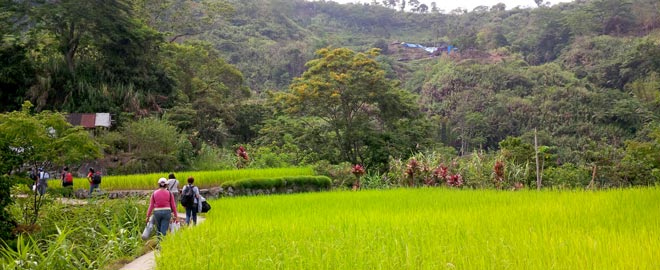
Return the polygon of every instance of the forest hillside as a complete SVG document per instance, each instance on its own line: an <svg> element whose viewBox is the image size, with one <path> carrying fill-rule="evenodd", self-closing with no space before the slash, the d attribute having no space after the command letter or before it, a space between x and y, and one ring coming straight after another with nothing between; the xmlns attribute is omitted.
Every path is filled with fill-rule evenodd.
<svg viewBox="0 0 660 270"><path fill-rule="evenodd" d="M443 12L411 0L403 12L405 1L387 1L364 4L340 4L330 1L274 0L183 1L179 0L140 1L136 0L72 1L1 1L0 100L4 112L19 110L24 101L31 101L35 111L52 110L60 112L110 112L116 122L111 130L98 134L107 158L122 163L125 171L153 171L208 168L232 156L237 145L246 145L255 158L249 166L264 167L315 164L363 164L381 173L391 170L392 164L432 152L446 161L475 154L490 154L489 162L504 161L527 173L534 163L553 172L585 174L614 185L647 183L660 180L660 126L660 3L653 0L581 0L549 6L538 0L535 8L507 7L503 4ZM157 128L168 130L169 140L149 145L145 134L160 132ZM540 161L535 161L535 153L542 153Z"/></svg>

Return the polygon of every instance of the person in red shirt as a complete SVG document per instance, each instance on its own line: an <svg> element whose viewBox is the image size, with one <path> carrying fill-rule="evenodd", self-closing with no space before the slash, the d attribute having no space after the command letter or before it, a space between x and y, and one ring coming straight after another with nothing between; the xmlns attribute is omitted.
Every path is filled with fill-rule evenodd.
<svg viewBox="0 0 660 270"><path fill-rule="evenodd" d="M89 185L90 183L89 196L91 197L94 190L95 189L99 190L100 192L100 186L99 188L100 183L94 181L94 176L99 173L97 172L92 168L90 167L88 171L87 177L88 179Z"/></svg>
<svg viewBox="0 0 660 270"><path fill-rule="evenodd" d="M149 219L153 212L153 220L154 224L157 229L157 233L159 237L165 236L169 228L171 218L176 218L178 214L176 207L176 202L171 192L167 190L167 179L161 177L158 182L159 188L154 191L150 199L149 209L148 207L146 222L149 222Z"/></svg>

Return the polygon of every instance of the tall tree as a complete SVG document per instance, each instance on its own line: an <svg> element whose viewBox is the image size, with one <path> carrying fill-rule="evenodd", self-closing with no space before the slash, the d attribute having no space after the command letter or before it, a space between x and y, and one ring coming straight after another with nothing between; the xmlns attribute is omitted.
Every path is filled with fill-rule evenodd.
<svg viewBox="0 0 660 270"><path fill-rule="evenodd" d="M76 163L87 160L101 157L100 145L93 140L88 132L79 127L74 127L70 125L62 114L45 111L35 114L31 114L32 104L27 100L23 105L22 110L0 114L0 164L1 174L0 194L9 194L9 190L15 182L25 176L23 168L28 167L51 167L55 165L59 166ZM34 200L30 207L27 221L31 226L36 222L39 215L39 207L42 203L42 196L37 196L37 192L33 192ZM6 205L5 196L0 205ZM8 177L15 174L19 177ZM4 181L12 181L8 183ZM0 227L4 227L3 223Z"/></svg>
<svg viewBox="0 0 660 270"><path fill-rule="evenodd" d="M312 60L307 63L308 70L291 84L289 93L285 96L285 103L289 106L287 111L292 114L318 117L327 123L333 134L335 147L339 150L342 160L356 163L364 160L364 146L366 141L376 134L383 134L393 129L396 122L400 119L414 116L414 107L412 99L397 89L395 82L386 78L385 73L374 59L379 53L379 49L372 49L366 53L358 53L346 48L331 49L327 48L316 51L319 58Z"/></svg>
<svg viewBox="0 0 660 270"><path fill-rule="evenodd" d="M12 11L11 20L15 35L28 44L25 54L29 55L29 65L34 69L34 78L25 96L34 103L37 110L50 109L70 111L117 111L126 110L136 113L161 107L172 90L172 82L158 65L161 35L137 19L134 13L132 0L85 1L81 0L42 1L18 0L2 2L3 6ZM9 89L15 91L21 89Z"/></svg>
<svg viewBox="0 0 660 270"><path fill-rule="evenodd" d="M242 73L235 67L225 62L220 56L218 51L214 49L208 44L200 42L189 42L185 44L170 43L165 47L168 57L162 62L177 83L177 98L171 110L166 111L165 117L182 130L196 134L196 139L216 145L226 145L229 141L228 127L240 125L236 120L242 100L250 96L250 90L245 86Z"/></svg>

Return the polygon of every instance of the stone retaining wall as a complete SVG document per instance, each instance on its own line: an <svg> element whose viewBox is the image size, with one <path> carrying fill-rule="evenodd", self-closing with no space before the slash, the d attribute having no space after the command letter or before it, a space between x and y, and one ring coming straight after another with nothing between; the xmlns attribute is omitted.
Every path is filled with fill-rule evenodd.
<svg viewBox="0 0 660 270"><path fill-rule="evenodd" d="M287 194L307 192L317 192L323 190L310 186L303 187L296 187L281 189L274 188L268 189L234 189L230 187L226 189L219 187L204 189L200 189L200 193L204 198L211 199L215 199L221 197L244 196L266 195L275 194ZM106 195L111 199L115 199L129 197L147 197L152 194L153 190L131 190L105 191L101 190L99 194ZM84 189L79 189L74 192L75 197L80 199L89 198L89 191Z"/></svg>

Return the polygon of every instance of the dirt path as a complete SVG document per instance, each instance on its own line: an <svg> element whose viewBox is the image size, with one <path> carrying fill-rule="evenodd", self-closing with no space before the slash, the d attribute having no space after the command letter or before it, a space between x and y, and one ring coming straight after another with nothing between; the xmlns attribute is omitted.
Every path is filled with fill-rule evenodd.
<svg viewBox="0 0 660 270"><path fill-rule="evenodd" d="M155 269L155 251L151 251L141 256L124 266L119 270L150 270ZM178 213L179 219L185 220L185 213ZM204 221L204 217L198 216L198 224Z"/></svg>

